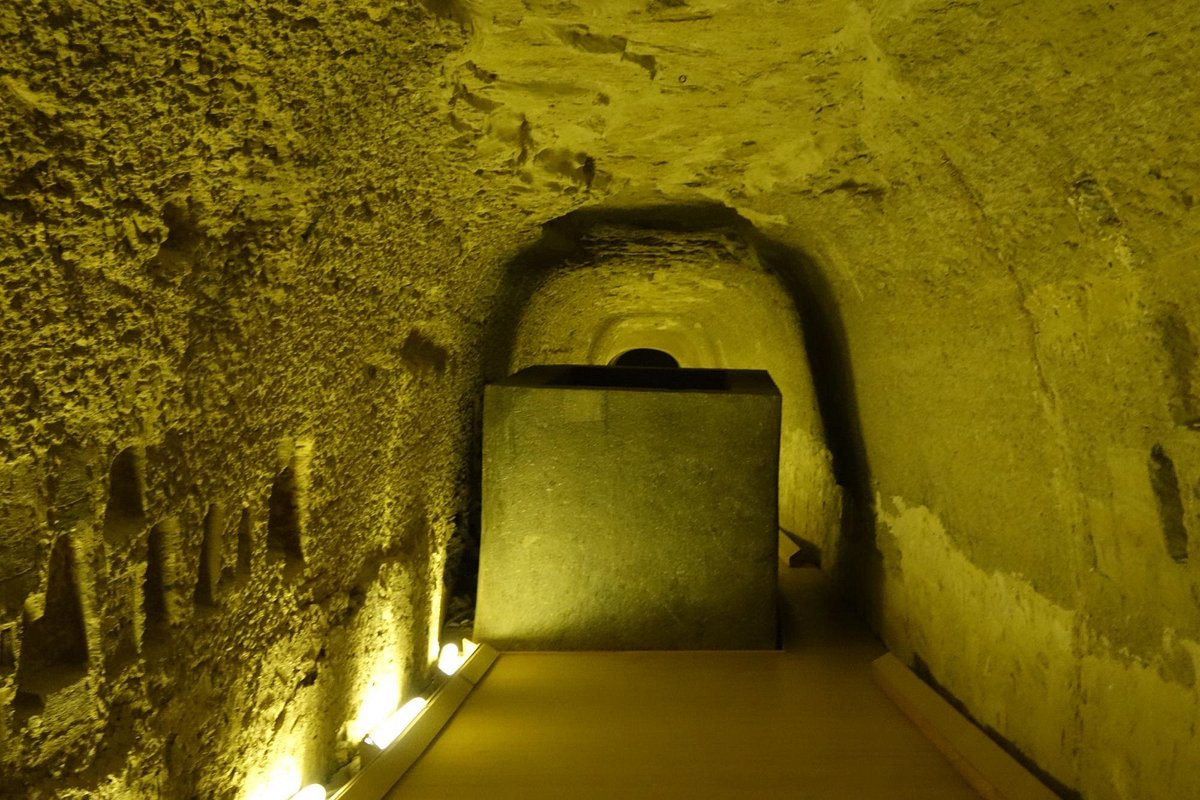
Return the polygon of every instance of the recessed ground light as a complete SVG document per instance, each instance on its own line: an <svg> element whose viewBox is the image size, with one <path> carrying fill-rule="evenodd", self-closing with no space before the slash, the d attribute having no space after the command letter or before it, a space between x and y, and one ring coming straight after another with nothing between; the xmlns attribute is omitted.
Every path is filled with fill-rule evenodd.
<svg viewBox="0 0 1200 800"><path fill-rule="evenodd" d="M440 671L448 676L455 674L462 665L477 648L477 644L467 639L463 639L463 647L461 651L456 643L448 643L442 647L438 660L438 666Z"/></svg>
<svg viewBox="0 0 1200 800"><path fill-rule="evenodd" d="M421 696L410 700L401 706L383 722L372 730L365 739L366 743L382 751L386 748L402 734L425 707L427 700Z"/></svg>
<svg viewBox="0 0 1200 800"><path fill-rule="evenodd" d="M327 794L325 787L319 784L311 784L304 787L292 796L291 800L326 800Z"/></svg>
<svg viewBox="0 0 1200 800"><path fill-rule="evenodd" d="M466 656L458 656L458 648L441 650L448 653L446 667L454 667L454 673L444 680L428 700L419 697L405 703L365 737L359 750L362 767L334 796L339 800L376 800L384 795L420 756L487 672L498 656L493 647L464 640L467 651Z"/></svg>

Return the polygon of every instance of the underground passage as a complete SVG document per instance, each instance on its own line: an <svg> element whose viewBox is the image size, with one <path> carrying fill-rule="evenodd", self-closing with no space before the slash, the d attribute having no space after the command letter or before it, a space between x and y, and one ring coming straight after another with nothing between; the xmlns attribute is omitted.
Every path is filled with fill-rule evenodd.
<svg viewBox="0 0 1200 800"><path fill-rule="evenodd" d="M1200 796L1200 412L1200 142L1196 2L596 0L281 0L127 4L108 0L47 0L0 7L0 797L33 800L732 797L1173 800Z"/></svg>

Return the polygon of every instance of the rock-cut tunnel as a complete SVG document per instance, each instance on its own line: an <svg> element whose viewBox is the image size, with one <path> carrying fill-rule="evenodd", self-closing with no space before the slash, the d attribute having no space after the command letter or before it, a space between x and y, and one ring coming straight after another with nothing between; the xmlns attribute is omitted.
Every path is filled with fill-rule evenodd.
<svg viewBox="0 0 1200 800"><path fill-rule="evenodd" d="M48 0L0 8L0 798L290 800L298 791L405 796L669 796L686 786L711 796L1058 796L1091 800L1172 800L1200 795L1200 574L1193 551L1200 518L1200 215L1196 8L1181 2L735 2L723 0L346 0L124 4L110 0ZM701 648L507 651L481 646L448 678L437 665L486 613L488 583L558 598L616 597L649 631L686 631ZM504 507L526 522L515 558L489 573L490 446L536 478ZM537 380L557 397L497 438L490 403ZM652 520L676 520L670 544L618 536ZM761 623L752 647L704 649L713 630L744 632ZM566 581L554 585L518 557L538 550ZM622 617L575 617L577 631L622 630ZM532 499L564 498L554 522L533 522ZM603 506L642 509L607 529L590 513ZM752 517L763 537L744 547L725 539ZM756 586L760 612L732 601ZM636 415L615 392L642 391ZM554 447L516 445L531 430Z"/></svg>
<svg viewBox="0 0 1200 800"><path fill-rule="evenodd" d="M509 268L514 275L503 307L512 311L497 318L489 332L484 373L492 381L536 364L618 364L632 356L664 353L681 367L768 370L783 396L778 485L779 526L826 554L831 565L843 535L842 506L856 507L856 496L843 497L843 490L861 496L869 482L858 431L849 360L836 311L819 270L801 253L770 241L731 211L718 205L691 205L577 212L550 224L542 240L517 257Z"/></svg>

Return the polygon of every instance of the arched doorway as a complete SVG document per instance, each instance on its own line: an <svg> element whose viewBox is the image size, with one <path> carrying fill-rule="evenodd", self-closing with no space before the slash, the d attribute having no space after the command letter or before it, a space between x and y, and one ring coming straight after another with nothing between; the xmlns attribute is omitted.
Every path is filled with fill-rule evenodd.
<svg viewBox="0 0 1200 800"><path fill-rule="evenodd" d="M680 365L678 360L668 352L653 348L636 348L625 351L610 361L610 366L652 368L678 368Z"/></svg>

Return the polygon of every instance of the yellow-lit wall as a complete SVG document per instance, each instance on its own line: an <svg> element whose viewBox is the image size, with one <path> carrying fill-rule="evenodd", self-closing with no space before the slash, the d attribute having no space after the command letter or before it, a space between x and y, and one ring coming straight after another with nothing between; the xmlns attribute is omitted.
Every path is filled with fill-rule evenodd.
<svg viewBox="0 0 1200 800"><path fill-rule="evenodd" d="M0 789L47 797L217 797L324 776L348 759L365 698L405 693L424 676L444 542L470 515L470 457L481 378L507 366L507 354L593 353L600 313L573 333L526 281L543 263L567 263L579 240L540 226L580 208L703 202L726 208L820 271L818 312L836 311L833 363L844 401L829 449L855 509L858 594L888 643L1052 779L1092 800L1186 798L1199 786L1200 556L1175 560L1166 532L1197 529L1200 285L1196 269L1200 184L1196 9L1191 2L847 2L431 2L456 22L404 1L214 2L137 7L114 0L49 0L0 8L0 711ZM48 692L41 712L28 695L43 684L20 665L26 626L55 604L47 565L64 562L80 600L86 676ZM703 320L715 358L775 357L801 340L750 263L737 303L763 303L764 335L746 336L714 310ZM252 573L228 583L215 608L196 603L206 518L216 504L223 564L233 564L245 507ZM303 567L267 557L271 485L294 464ZM589 291L618 292L595 307L628 314L628 287L563 275L578 308ZM164 594L165 645L145 647L145 585ZM710 261L680 259L665 286L698 285ZM146 581L150 531L159 527L164 565ZM70 640L53 648L70 678Z"/></svg>
<svg viewBox="0 0 1200 800"><path fill-rule="evenodd" d="M441 108L440 60L464 39L459 28L408 4L55 2L6 4L0 11L0 509L0 796L62 798L287 797L300 781L324 780L352 758L363 729L427 680L443 549L463 502L469 398L475 393L473 320L487 315L478 263L499 263L520 238L486 222L504 202L446 148L451 130L433 109ZM72 561L60 604L81 606L86 654L81 668L49 644L35 656L37 621L46 606L51 548L56 541ZM302 564L269 549L272 486L290 465ZM197 594L206 529L216 558L216 600ZM147 589L160 597L162 622L147 621ZM239 536L248 542L249 572L238 566ZM151 528L162 534L161 555L149 552ZM472 224L489 227L487 241L467 234Z"/></svg>

